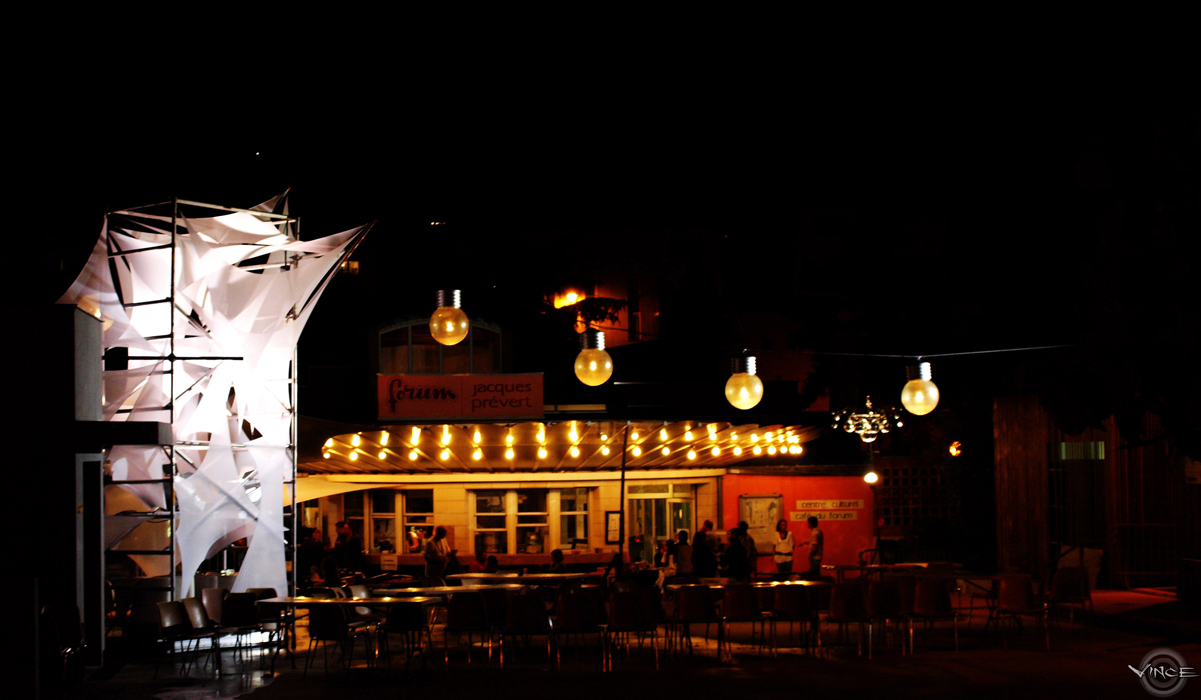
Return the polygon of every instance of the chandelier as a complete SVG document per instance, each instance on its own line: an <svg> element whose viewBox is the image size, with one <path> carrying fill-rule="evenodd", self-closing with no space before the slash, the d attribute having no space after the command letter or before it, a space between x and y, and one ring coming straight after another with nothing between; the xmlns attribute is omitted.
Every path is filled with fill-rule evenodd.
<svg viewBox="0 0 1201 700"><path fill-rule="evenodd" d="M879 410L874 409L869 395L866 399L866 412L858 412L849 408L833 414L834 418L833 428L837 430L840 426L848 433L857 433L863 442L869 443L875 441L879 435L887 433L894 427L899 427L903 425L899 411L890 407Z"/></svg>

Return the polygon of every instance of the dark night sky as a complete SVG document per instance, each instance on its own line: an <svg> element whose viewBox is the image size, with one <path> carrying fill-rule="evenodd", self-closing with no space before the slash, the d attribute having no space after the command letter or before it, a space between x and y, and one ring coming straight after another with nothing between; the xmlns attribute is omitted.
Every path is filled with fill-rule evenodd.
<svg viewBox="0 0 1201 700"><path fill-rule="evenodd" d="M778 307L814 331L806 346L876 352L939 353L1021 344L1073 343L1088 334L1079 322L1102 290L1119 288L1130 275L1156 283L1165 257L1194 270L1197 261L1199 113L1193 106L1144 109L1100 92L1058 90L1054 81L917 84L899 79L885 90L763 88L758 84L725 91L692 82L657 91L649 78L631 86L582 84L571 90L508 91L499 78L477 92L427 94L398 88L318 98L308 94L280 113L223 106L221 99L180 100L169 121L152 109L111 109L82 126L47 159L51 191L63 191L62 245L40 274L45 300L55 299L84 261L105 210L179 197L246 207L291 186L292 212L302 216L304 237L324 235L377 219L359 253L361 278L324 298L301 346L342 327L428 311L433 288L462 286L477 314L493 318L589 268L638 264L659 273L696 307L680 314L700 327L719 292L728 310L754 303ZM1157 201L1176 227L1172 244L1143 260L1122 251L1140 251ZM825 335L838 311L858 317L840 340ZM433 237L429 221L450 222Z"/></svg>

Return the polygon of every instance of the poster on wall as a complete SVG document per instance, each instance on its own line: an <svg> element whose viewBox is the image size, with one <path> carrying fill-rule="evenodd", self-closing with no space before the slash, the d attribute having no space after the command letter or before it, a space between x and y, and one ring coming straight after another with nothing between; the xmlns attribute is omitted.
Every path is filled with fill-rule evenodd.
<svg viewBox="0 0 1201 700"><path fill-rule="evenodd" d="M768 495L739 495L739 520L747 522L749 526L748 533L755 541L757 545L761 549L760 543L768 543L775 530L777 522L783 518L783 497L780 493Z"/></svg>

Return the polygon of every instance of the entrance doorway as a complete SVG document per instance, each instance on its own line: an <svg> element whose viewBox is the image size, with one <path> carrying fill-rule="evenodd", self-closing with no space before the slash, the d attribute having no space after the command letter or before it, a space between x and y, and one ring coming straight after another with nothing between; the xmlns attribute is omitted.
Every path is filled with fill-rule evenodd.
<svg viewBox="0 0 1201 700"><path fill-rule="evenodd" d="M659 541L674 540L679 530L686 530L691 533L694 529L694 486L687 484L655 484L628 486L628 505L631 561L653 562Z"/></svg>

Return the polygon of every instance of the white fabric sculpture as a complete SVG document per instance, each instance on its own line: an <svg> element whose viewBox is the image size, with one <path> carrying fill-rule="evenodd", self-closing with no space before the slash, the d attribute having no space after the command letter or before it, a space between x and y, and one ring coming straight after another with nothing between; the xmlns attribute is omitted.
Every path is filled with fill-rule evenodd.
<svg viewBox="0 0 1201 700"><path fill-rule="evenodd" d="M76 304L104 321L103 346L128 348L128 369L104 371L104 418L115 421L151 420L173 423L174 450L136 446L115 446L109 454L114 480L163 478L163 463L175 456L176 541L183 572L181 597L191 595L197 566L233 542L247 536L250 544L233 590L270 586L282 594L287 591L283 513L284 482L294 479L292 361L299 336L324 287L367 232L369 225L312 241L299 241L294 232L295 220L287 217L286 193L252 209L204 218L188 218L178 209L173 246L170 218L148 208L109 215L84 270L59 302ZM126 485L149 510L171 508L156 485Z"/></svg>

